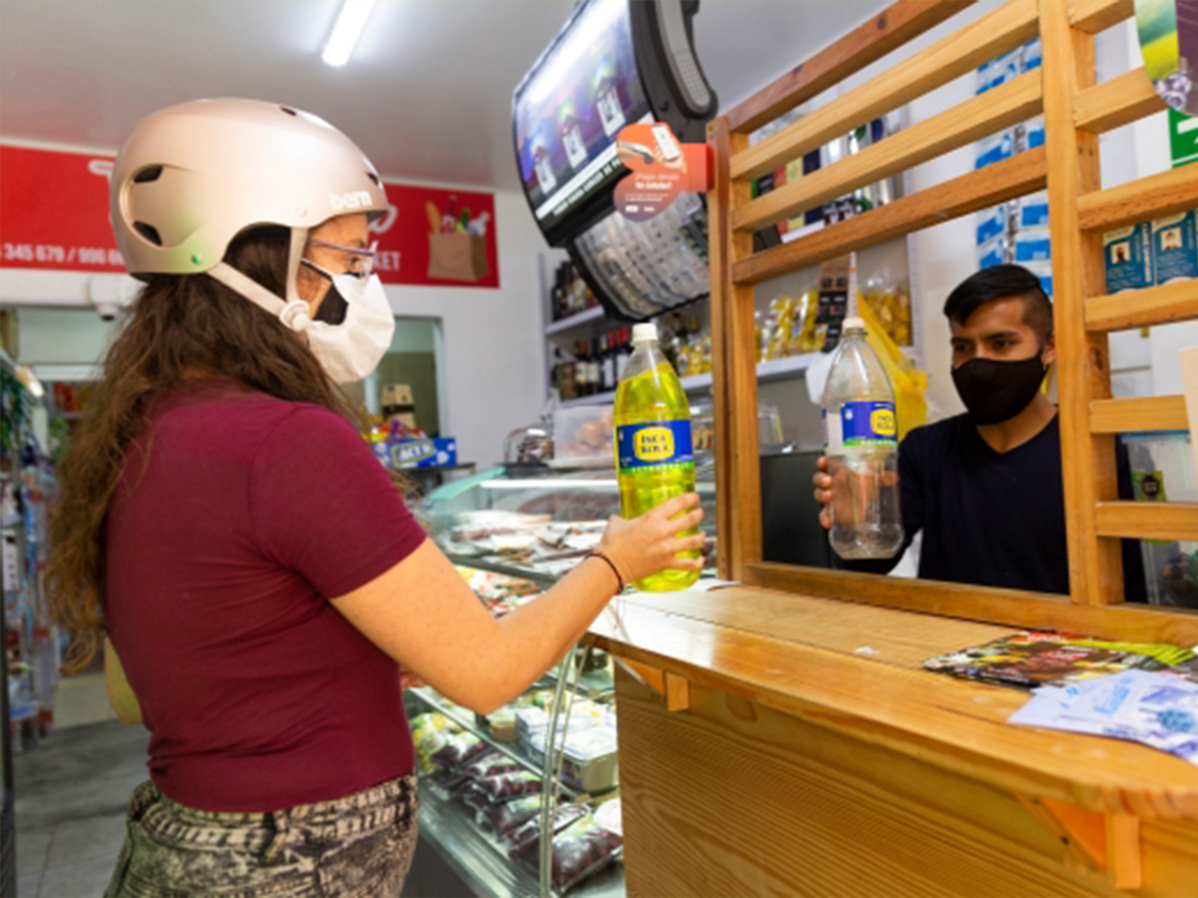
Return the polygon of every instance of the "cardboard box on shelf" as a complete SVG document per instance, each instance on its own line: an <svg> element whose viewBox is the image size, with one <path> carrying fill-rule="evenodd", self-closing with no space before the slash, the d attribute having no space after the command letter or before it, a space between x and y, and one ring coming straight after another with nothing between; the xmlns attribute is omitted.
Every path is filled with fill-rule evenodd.
<svg viewBox="0 0 1198 898"><path fill-rule="evenodd" d="M413 396L411 386L407 384L390 384L383 386L381 394L380 404L384 420L388 422L397 420L411 431L416 429Z"/></svg>
<svg viewBox="0 0 1198 898"><path fill-rule="evenodd" d="M1156 284L1162 284L1177 278L1192 278L1198 276L1198 234L1196 230L1195 212L1192 210L1184 213L1153 221L1151 225L1153 266Z"/></svg>

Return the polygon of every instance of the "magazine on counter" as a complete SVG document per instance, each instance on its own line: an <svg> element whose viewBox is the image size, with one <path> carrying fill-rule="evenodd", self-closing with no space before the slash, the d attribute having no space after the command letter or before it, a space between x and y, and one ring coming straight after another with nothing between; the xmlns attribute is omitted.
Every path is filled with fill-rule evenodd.
<svg viewBox="0 0 1198 898"><path fill-rule="evenodd" d="M1175 671L1177 675L1198 680L1197 655L1190 649L1171 644L1107 641L1053 632L1026 632L990 642L984 645L960 650L927 659L924 663L925 668L959 677L1024 688L1120 673L1127 670Z"/></svg>

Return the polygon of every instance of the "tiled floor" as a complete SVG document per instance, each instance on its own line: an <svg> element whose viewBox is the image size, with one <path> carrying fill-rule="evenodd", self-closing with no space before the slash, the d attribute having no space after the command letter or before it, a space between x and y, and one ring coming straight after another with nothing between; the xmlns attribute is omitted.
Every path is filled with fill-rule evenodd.
<svg viewBox="0 0 1198 898"><path fill-rule="evenodd" d="M16 840L18 895L22 898L41 896L72 898L101 895L107 885L124 835L124 817L131 790L146 777L145 759L148 734L142 727L131 727L112 721L57 730L34 749L14 757Z"/></svg>

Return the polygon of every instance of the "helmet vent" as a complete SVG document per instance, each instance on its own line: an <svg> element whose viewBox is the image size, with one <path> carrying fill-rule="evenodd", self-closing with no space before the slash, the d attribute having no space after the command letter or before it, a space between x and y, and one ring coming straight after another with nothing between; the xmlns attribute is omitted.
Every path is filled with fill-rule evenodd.
<svg viewBox="0 0 1198 898"><path fill-rule="evenodd" d="M278 107L285 113L292 116L297 116L297 112L293 109L285 106Z"/></svg>
<svg viewBox="0 0 1198 898"><path fill-rule="evenodd" d="M366 173L369 179L377 186L381 186L380 180L377 175L372 172L368 171Z"/></svg>
<svg viewBox="0 0 1198 898"><path fill-rule="evenodd" d="M162 246L163 242L156 228L144 222L138 221L133 223L134 229L144 238L157 246Z"/></svg>
<svg viewBox="0 0 1198 898"><path fill-rule="evenodd" d="M136 174L133 178L134 183L143 183L152 182L158 179L161 175L164 167L160 165L155 165L143 169Z"/></svg>

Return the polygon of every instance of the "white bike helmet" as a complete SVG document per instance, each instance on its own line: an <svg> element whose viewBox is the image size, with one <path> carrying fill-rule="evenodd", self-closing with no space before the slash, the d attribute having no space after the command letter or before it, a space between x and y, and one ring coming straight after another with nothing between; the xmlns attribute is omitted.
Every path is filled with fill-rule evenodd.
<svg viewBox="0 0 1198 898"><path fill-rule="evenodd" d="M111 220L118 246L131 275L143 278L154 273L189 274L208 272L221 261L232 239L251 226L278 225L292 230L286 300L295 300L295 274L310 229L339 214L364 212L373 218L388 212L387 196L375 168L351 140L319 117L284 105L247 99L210 99L184 103L152 113L137 124L117 155L111 182Z"/></svg>

